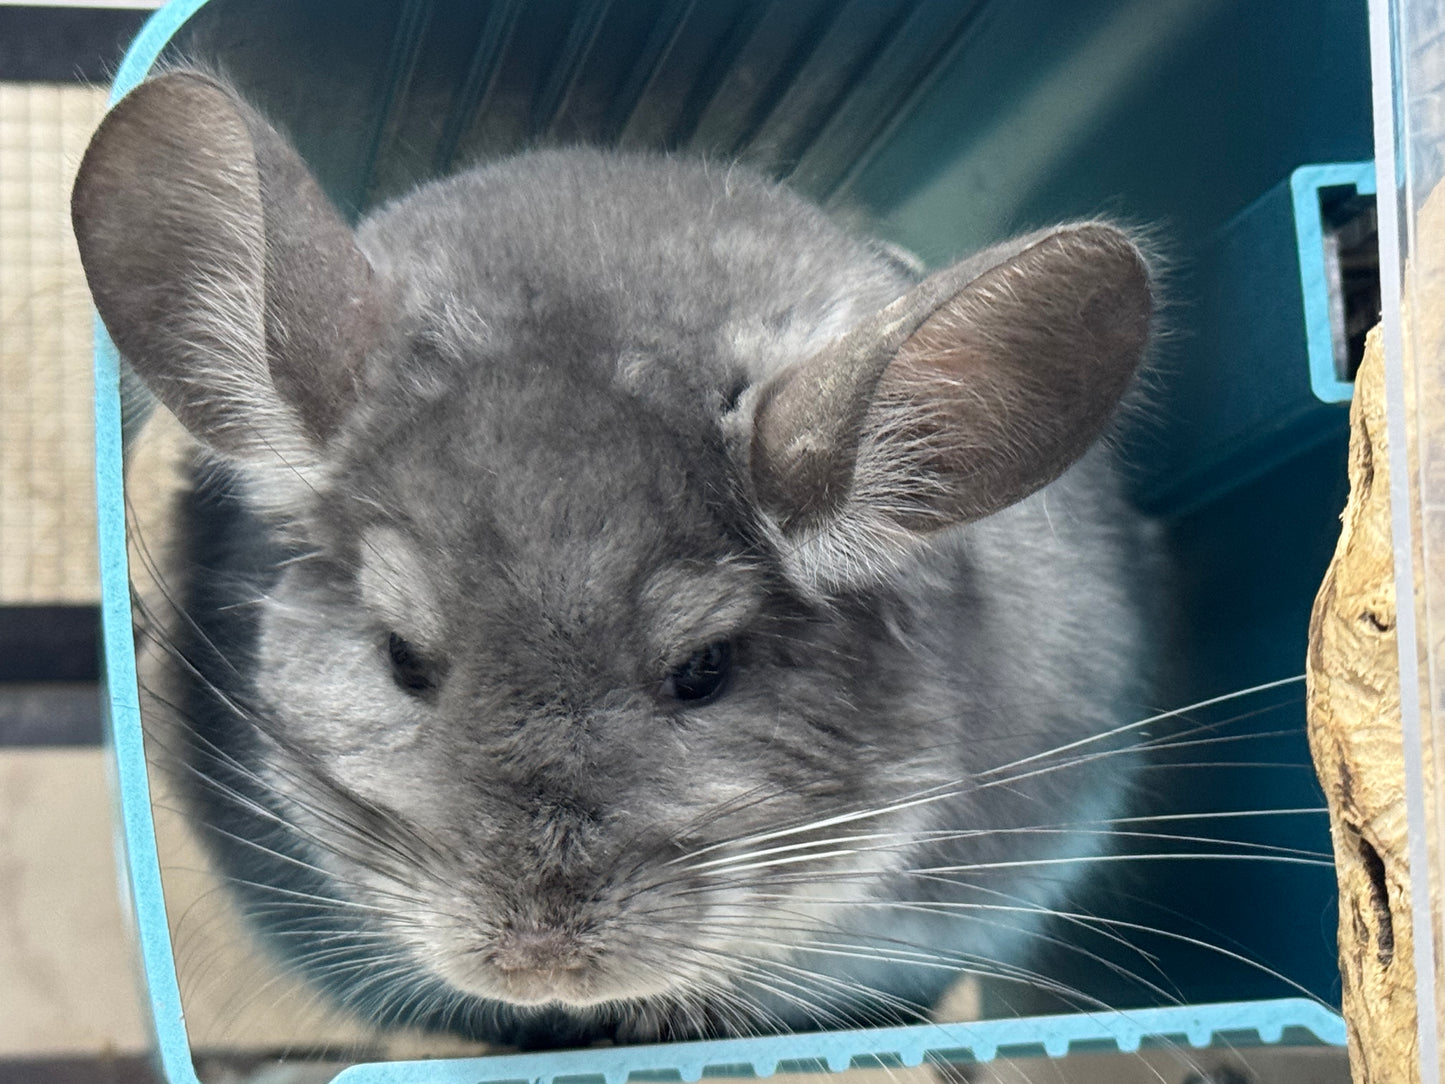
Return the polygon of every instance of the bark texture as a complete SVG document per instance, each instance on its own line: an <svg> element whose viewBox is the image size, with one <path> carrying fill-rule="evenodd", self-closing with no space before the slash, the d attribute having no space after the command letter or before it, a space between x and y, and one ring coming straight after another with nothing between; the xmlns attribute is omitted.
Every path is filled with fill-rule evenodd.
<svg viewBox="0 0 1445 1084"><path fill-rule="evenodd" d="M1340 895L1339 957L1354 1084L1415 1084L1418 1080L1415 986L1407 856L1394 582L1381 335L1378 326L1370 333L1351 408L1349 471L1351 490L1336 551L1315 603L1311 621L1308 672L1309 737L1315 765L1328 800Z"/></svg>

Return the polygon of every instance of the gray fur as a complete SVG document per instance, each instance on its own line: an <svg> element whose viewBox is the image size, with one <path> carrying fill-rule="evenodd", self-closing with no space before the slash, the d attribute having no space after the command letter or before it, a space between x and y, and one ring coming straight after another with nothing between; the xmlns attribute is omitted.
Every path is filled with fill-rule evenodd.
<svg viewBox="0 0 1445 1084"><path fill-rule="evenodd" d="M850 238L793 195L744 171L661 157L574 150L536 152L426 185L346 232L314 204L292 151L220 83L181 72L144 85L100 129L76 183L76 232L101 315L129 359L216 458L189 513L197 541L194 725L197 816L221 827L217 850L263 934L337 1000L380 1022L408 1021L516 1042L695 1035L907 1018L978 958L1020 965L1044 910L1063 901L1080 863L928 875L920 870L1095 854L1099 834L1038 828L1104 820L1120 811L1128 772L1117 755L1045 773L1000 770L1127 721L1143 700L1142 539L1101 449L1054 480L1099 432L1145 348L1151 289L1141 257L1121 232L1094 223L1029 239L921 284L874 244ZM245 324L243 359L198 350L166 312L204 325L218 276L188 280L186 254L207 244L208 216L249 238L236 293L205 334L228 345ZM696 706L659 695L664 678L704 644L732 641L735 673L721 696ZM820 497L777 456L807 445L840 490ZM398 636L426 662L427 688L401 688L388 650ZM168 155L158 177L143 141L178 129L206 153ZM239 155L257 193L228 194L212 178L226 157ZM157 191L203 191L184 214L148 215ZM757 420L783 384L794 401L761 444ZM890 304L909 319L886 343L867 329ZM199 98L212 115L198 126L168 123ZM936 954L942 968L899 962L903 953ZM866 379L833 359L867 354ZM162 316L135 308L139 296L162 298ZM404 965L366 966L400 950ZM251 608L217 605L248 592ZM306 941L324 927L327 953Z"/></svg>

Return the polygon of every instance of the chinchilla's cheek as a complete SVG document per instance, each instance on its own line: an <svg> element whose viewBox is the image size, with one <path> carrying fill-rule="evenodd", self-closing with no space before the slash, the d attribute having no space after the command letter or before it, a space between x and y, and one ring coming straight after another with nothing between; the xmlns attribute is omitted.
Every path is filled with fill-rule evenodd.
<svg viewBox="0 0 1445 1084"><path fill-rule="evenodd" d="M365 622L365 615L349 612L331 597L321 604L314 593L285 591L284 583L273 598L260 602L260 622L254 683L267 709L268 725L279 741L295 743L327 761L336 758L380 759L418 745L428 713L399 691L391 677L381 636Z"/></svg>

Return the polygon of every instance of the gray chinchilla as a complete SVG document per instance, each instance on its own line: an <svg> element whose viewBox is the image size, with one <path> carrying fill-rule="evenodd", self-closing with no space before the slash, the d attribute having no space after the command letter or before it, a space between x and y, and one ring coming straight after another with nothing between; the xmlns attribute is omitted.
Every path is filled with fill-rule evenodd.
<svg viewBox="0 0 1445 1084"><path fill-rule="evenodd" d="M852 238L795 195L748 172L670 157L579 149L536 151L427 184L349 228L332 208L294 150L221 80L180 69L147 81L115 107L92 140L73 193L75 230L96 306L125 359L206 449L184 508L191 566L174 666L186 680L188 803L254 926L291 966L361 1017L526 1045L730 1034L917 1019L961 971L1024 977L1046 913L1062 906L1127 797L1129 756L1061 755L1129 720L1145 699L1145 532L1121 497L1103 435L1149 346L1154 293L1148 264L1126 232L1097 222L1022 236L918 281L880 245Z"/></svg>

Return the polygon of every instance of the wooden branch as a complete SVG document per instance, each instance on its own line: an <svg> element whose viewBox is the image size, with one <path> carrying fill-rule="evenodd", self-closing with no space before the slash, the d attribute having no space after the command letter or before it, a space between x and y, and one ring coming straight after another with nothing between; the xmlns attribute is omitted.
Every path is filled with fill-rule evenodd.
<svg viewBox="0 0 1445 1084"><path fill-rule="evenodd" d="M1414 968L1407 854L1390 506L1388 448L1385 426L1381 335L1378 326L1370 333L1351 408L1349 471L1351 491L1337 548L1312 612L1308 666L1309 739L1315 764L1328 801L1340 894L1339 958L1352 1073L1355 1084L1415 1084L1419 1082Z"/></svg>

